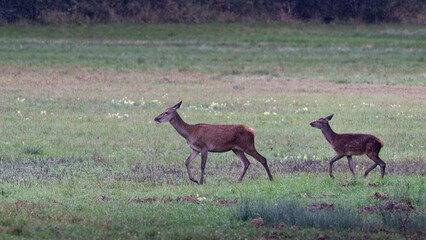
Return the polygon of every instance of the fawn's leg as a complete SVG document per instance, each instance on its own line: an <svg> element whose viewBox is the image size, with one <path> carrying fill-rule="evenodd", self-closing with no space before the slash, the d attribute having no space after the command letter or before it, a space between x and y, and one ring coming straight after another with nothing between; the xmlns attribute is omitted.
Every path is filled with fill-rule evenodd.
<svg viewBox="0 0 426 240"><path fill-rule="evenodd" d="M375 164L368 169L366 171L364 175L365 178L371 170L372 170L379 165L381 169L381 177L384 178L386 165L384 161L380 159L379 154L380 148L377 143L371 143L366 146L366 154L369 158L375 162Z"/></svg>
<svg viewBox="0 0 426 240"><path fill-rule="evenodd" d="M354 177L355 177L354 167L354 163L352 159L352 156L347 156L348 162L349 167Z"/></svg>
<svg viewBox="0 0 426 240"><path fill-rule="evenodd" d="M334 176L332 172L332 166L334 163L335 162L343 157L344 157L344 155L338 154L336 156L331 159L329 165L330 165L329 168L329 174L331 178L334 178Z"/></svg>

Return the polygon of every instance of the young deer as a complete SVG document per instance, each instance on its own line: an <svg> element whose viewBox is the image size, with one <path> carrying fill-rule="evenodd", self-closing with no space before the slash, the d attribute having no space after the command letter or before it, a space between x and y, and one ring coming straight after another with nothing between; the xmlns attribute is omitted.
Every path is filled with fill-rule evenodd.
<svg viewBox="0 0 426 240"><path fill-rule="evenodd" d="M232 150L238 157L242 164L242 171L238 181L241 182L250 163L244 153L246 153L253 157L261 163L265 169L271 181L273 181L266 159L256 151L254 143L255 132L252 128L242 125L220 125L198 124L193 125L185 123L176 111L180 106L182 101L172 107L167 109L161 114L154 119L157 124L168 121L176 130L181 136L185 138L192 151L185 163L190 180L198 184L198 181L193 178L190 169L190 162L201 152L201 175L199 184L202 185L204 182L204 172L206 164L208 152L226 152Z"/></svg>
<svg viewBox="0 0 426 240"><path fill-rule="evenodd" d="M372 135L366 134L338 134L333 131L330 126L328 122L333 118L333 114L325 118L320 118L315 121L310 123L311 126L320 129L326 139L331 145L334 150L337 154L334 158L331 159L330 164L329 173L330 177L334 178L332 171L332 167L333 163L345 156L347 157L348 161L349 167L353 175L355 176L354 168L354 164L352 160L352 155L361 155L365 154L376 163L366 170L364 177L368 176L368 173L379 165L381 169L381 177L383 178L385 174L386 163L380 159L379 156L380 149L384 146L383 142L378 138Z"/></svg>

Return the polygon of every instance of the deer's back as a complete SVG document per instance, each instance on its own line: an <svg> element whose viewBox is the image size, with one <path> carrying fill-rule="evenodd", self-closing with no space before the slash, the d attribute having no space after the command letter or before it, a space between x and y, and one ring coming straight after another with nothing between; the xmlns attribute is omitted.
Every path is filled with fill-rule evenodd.
<svg viewBox="0 0 426 240"><path fill-rule="evenodd" d="M192 128L188 143L192 143L195 147L200 148L207 147L209 151L216 152L223 152L228 151L232 149L240 149L244 148L247 143L253 143L254 141L255 131L249 127L242 125L221 125L199 124L195 124Z"/></svg>
<svg viewBox="0 0 426 240"><path fill-rule="evenodd" d="M332 145L333 149L338 153L346 155L361 155L365 153L367 148L373 148L379 150L383 146L383 142L378 138L372 135L368 134L338 134L333 140Z"/></svg>

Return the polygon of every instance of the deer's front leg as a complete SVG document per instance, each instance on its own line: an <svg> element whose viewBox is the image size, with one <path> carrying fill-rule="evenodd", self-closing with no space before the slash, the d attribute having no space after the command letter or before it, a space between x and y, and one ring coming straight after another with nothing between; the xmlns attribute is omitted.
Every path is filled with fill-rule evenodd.
<svg viewBox="0 0 426 240"><path fill-rule="evenodd" d="M343 156L344 158L344 155L338 154L332 159L331 158L329 169L329 174L331 178L334 178L334 176L332 172L332 167L333 163L342 158Z"/></svg>
<svg viewBox="0 0 426 240"><path fill-rule="evenodd" d="M189 177L190 180L198 184L198 181L194 179L191 173L190 168L190 164L193 159L198 156L199 152L195 151L194 149L191 154L189 156L185 162L185 164L187 168L187 170Z"/></svg>
<svg viewBox="0 0 426 240"><path fill-rule="evenodd" d="M201 186L204 182L204 173L207 159L208 151L207 149L203 149L201 153L201 171L200 184Z"/></svg>

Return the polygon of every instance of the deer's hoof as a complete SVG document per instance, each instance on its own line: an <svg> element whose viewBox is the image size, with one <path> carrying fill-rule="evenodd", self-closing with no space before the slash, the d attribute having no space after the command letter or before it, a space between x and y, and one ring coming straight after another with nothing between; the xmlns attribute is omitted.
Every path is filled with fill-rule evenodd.
<svg viewBox="0 0 426 240"><path fill-rule="evenodd" d="M197 184L199 184L198 181L193 178L190 178L191 181Z"/></svg>

